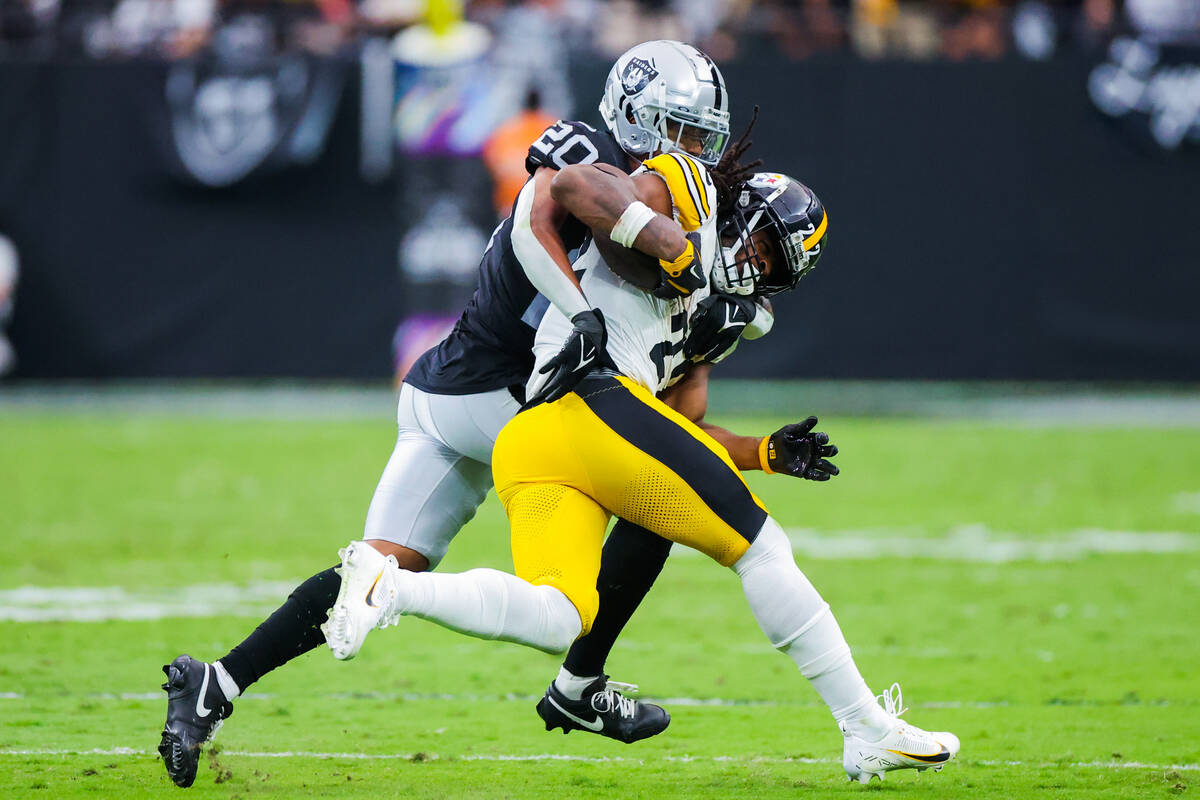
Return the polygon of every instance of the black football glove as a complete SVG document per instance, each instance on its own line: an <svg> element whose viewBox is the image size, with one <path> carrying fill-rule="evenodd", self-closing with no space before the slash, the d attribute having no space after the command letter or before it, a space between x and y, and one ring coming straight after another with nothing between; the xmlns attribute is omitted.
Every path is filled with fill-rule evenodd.
<svg viewBox="0 0 1200 800"><path fill-rule="evenodd" d="M550 373L550 377L529 404L541 402L552 402L566 395L592 370L599 367L616 368L606 351L606 329L602 313L598 308L576 313L572 318L573 329L559 353L539 370L540 374Z"/></svg>
<svg viewBox="0 0 1200 800"><path fill-rule="evenodd" d="M750 297L722 294L713 294L700 301L691 317L688 335L684 342L683 351L685 358L704 363L715 363L737 344L746 326L755 318L758 307Z"/></svg>
<svg viewBox="0 0 1200 800"><path fill-rule="evenodd" d="M682 254L672 261L659 259L660 270L657 285L651 292L661 299L671 299L688 296L694 291L706 285L708 278L703 269L701 259L699 230L686 234L686 245Z"/></svg>
<svg viewBox="0 0 1200 800"><path fill-rule="evenodd" d="M768 472L781 473L816 481L826 481L839 474L839 468L827 460L838 453L837 447L829 443L829 436L823 432L811 432L818 420L816 416L811 416L801 423L789 424L764 439L765 452L761 451L764 463L764 469Z"/></svg>

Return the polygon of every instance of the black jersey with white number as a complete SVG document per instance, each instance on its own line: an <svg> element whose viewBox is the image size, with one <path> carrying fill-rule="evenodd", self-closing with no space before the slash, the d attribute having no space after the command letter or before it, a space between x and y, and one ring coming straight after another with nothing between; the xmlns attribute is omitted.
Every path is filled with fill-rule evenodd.
<svg viewBox="0 0 1200 800"><path fill-rule="evenodd" d="M532 286L513 251L511 237L513 224L511 214L494 232L481 261L478 287L451 333L440 344L422 354L404 380L425 392L450 395L471 394L524 385L534 364L532 349L534 333L549 302ZM558 121L530 146L525 166L531 175L540 167L560 168L572 164L606 163L628 171L630 162L615 139L607 132L576 121ZM560 231L568 253L583 245L589 229L573 217L568 217Z"/></svg>

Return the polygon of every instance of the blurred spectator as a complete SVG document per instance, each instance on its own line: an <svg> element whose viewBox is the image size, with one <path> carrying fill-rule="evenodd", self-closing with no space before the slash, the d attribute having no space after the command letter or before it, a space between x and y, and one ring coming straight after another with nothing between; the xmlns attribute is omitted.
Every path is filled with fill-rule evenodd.
<svg viewBox="0 0 1200 800"><path fill-rule="evenodd" d="M1200 0L1126 0L1125 8L1130 24L1143 40L1155 44L1184 45L1200 45Z"/></svg>
<svg viewBox="0 0 1200 800"><path fill-rule="evenodd" d="M190 55L206 43L216 19L217 0L119 0L110 15L94 18L85 28L83 45L86 52L94 57L152 55L175 57Z"/></svg>
<svg viewBox="0 0 1200 800"><path fill-rule="evenodd" d="M19 273L18 255L15 246L7 236L0 234L0 378L11 371L15 365L16 357L13 347L5 335L5 329L12 313Z"/></svg>
<svg viewBox="0 0 1200 800"><path fill-rule="evenodd" d="M852 4L851 37L857 54L870 59L890 57L923 60L937 56L941 43L936 12L931 3L912 0L855 0Z"/></svg>
<svg viewBox="0 0 1200 800"><path fill-rule="evenodd" d="M600 6L594 22L597 27L594 46L600 54L613 58L638 43L651 40L668 39L691 41L694 37L690 21L677 14L668 0L643 0L639 3L632 0L609 0Z"/></svg>
<svg viewBox="0 0 1200 800"><path fill-rule="evenodd" d="M524 166L526 154L532 142L540 136L545 129L556 122L557 118L542 110L540 96L536 90L531 90L527 95L524 107L518 114L502 124L495 130L485 145L482 156L493 180L493 200L498 220L507 217L514 201L529 176Z"/></svg>
<svg viewBox="0 0 1200 800"><path fill-rule="evenodd" d="M571 116L573 106L568 71L567 31L570 23L559 0L527 0L521 3L515 3L491 16L489 24L494 33L494 43L490 58L492 71L491 100L495 113L492 123L497 125L521 109L529 91L538 91L543 109L562 118Z"/></svg>
<svg viewBox="0 0 1200 800"><path fill-rule="evenodd" d="M756 34L776 41L782 53L793 59L802 59L826 52L836 51L844 47L847 40L846 22L847 14L846 0L769 0L746 11L742 24L746 30L753 30Z"/></svg>
<svg viewBox="0 0 1200 800"><path fill-rule="evenodd" d="M1008 8L999 0L948 0L946 7L947 20L942 30L942 49L944 57L955 61L978 58L988 60L999 59L1007 51L1009 39Z"/></svg>
<svg viewBox="0 0 1200 800"><path fill-rule="evenodd" d="M1025 58L1047 59L1067 45L1095 51L1125 27L1151 42L1170 44L1200 43L1200 0L75 0L63 7L62 0L0 0L0 52L51 53L56 45L73 52L77 43L93 57L190 57L209 45L219 25L248 15L268 20L275 33L277 51L301 50L329 55L357 41L364 32L406 33L423 27L418 21L461 12L469 22L489 31L494 42L488 75L494 82L489 108L493 123L510 115L530 88L539 90L546 108L561 116L573 115L564 65L577 52L607 60L643 40L670 38L693 42L720 63L733 61L761 40L773 41L785 55L796 60L849 49L865 59L996 59L1008 52L1010 41ZM419 48L429 44L419 34L406 43Z"/></svg>

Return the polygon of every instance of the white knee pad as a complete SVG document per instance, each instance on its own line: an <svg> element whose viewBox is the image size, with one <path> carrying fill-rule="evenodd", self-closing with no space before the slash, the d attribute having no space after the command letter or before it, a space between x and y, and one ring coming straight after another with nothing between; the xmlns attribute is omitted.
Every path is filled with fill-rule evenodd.
<svg viewBox="0 0 1200 800"><path fill-rule="evenodd" d="M768 517L751 546L732 567L742 580L744 591L752 611L761 628L774 647L784 649L827 616L829 607L795 563L790 544L783 530L773 518Z"/></svg>

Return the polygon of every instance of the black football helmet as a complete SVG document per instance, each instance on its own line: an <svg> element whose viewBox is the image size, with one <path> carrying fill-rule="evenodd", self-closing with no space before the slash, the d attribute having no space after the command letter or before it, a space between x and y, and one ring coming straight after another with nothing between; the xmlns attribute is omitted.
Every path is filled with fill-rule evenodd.
<svg viewBox="0 0 1200 800"><path fill-rule="evenodd" d="M815 267L825 248L827 240L827 215L823 205L812 190L793 178L778 173L755 173L742 188L735 202L733 213L721 221L720 233L722 242L720 257L713 270L712 283L718 291L732 294L770 296L794 288L802 277ZM786 270L775 268L770 275L764 274L761 267L762 260L753 241L753 233L765 229L771 233L777 248L786 262Z"/></svg>

